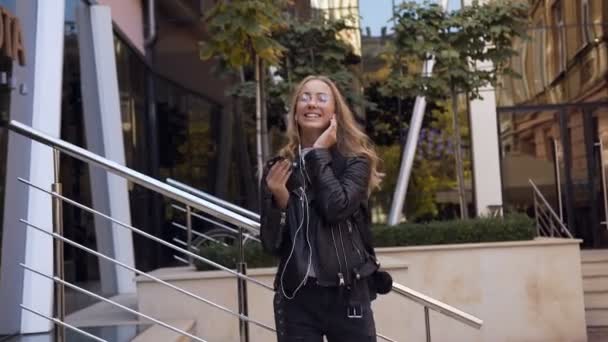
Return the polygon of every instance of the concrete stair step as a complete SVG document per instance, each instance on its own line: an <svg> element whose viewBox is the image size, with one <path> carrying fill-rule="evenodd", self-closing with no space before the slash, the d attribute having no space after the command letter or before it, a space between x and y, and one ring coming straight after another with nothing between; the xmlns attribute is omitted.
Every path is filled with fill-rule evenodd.
<svg viewBox="0 0 608 342"><path fill-rule="evenodd" d="M582 272L583 278L590 276L608 276L608 262L594 262L590 263L583 263L582 266Z"/></svg>
<svg viewBox="0 0 608 342"><path fill-rule="evenodd" d="M585 292L584 295L585 308L608 308L608 291L595 291L591 292Z"/></svg>
<svg viewBox="0 0 608 342"><path fill-rule="evenodd" d="M593 327L587 329L588 337L588 342L603 342L608 341L608 327L599 327L593 328Z"/></svg>
<svg viewBox="0 0 608 342"><path fill-rule="evenodd" d="M585 311L586 319L586 323L587 327L593 328L600 327L608 327L608 307L604 308L600 308L592 309L587 308Z"/></svg>
<svg viewBox="0 0 608 342"><path fill-rule="evenodd" d="M127 324L136 325L140 323L137 315L128 312L122 309L105 302L101 301L66 316L66 322L77 327L87 327L104 326L123 325ZM122 305L137 311L137 294L122 294L109 298L109 299Z"/></svg>
<svg viewBox="0 0 608 342"><path fill-rule="evenodd" d="M608 276L596 276L592 277L583 277L583 289L585 293L588 292L604 291L608 291Z"/></svg>
<svg viewBox="0 0 608 342"><path fill-rule="evenodd" d="M131 342L190 342L191 338L180 334L157 324L155 324L134 338ZM191 334L195 335L195 330L196 324L194 320L179 320L175 321L166 321L164 322L176 328L187 332Z"/></svg>
<svg viewBox="0 0 608 342"><path fill-rule="evenodd" d="M593 262L597 262L608 261L608 249L596 249L592 250L581 250L581 259L582 263Z"/></svg>

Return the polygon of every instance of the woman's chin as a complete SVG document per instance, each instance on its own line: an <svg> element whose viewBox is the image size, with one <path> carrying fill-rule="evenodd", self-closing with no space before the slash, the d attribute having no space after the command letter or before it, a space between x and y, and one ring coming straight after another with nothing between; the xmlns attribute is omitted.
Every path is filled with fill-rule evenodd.
<svg viewBox="0 0 608 342"><path fill-rule="evenodd" d="M328 123L318 122L308 122L306 123L301 123L300 126L301 129L307 131L314 132L319 131L323 131L328 127Z"/></svg>

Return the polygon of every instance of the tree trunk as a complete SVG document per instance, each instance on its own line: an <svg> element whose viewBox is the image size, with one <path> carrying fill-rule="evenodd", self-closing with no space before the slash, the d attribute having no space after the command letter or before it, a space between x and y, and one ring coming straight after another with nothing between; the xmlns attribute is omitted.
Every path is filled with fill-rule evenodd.
<svg viewBox="0 0 608 342"><path fill-rule="evenodd" d="M235 132L235 139L237 159L237 164L239 168L240 182L240 189L244 188L245 202L244 206L248 209L254 211L258 211L259 198L255 178L249 153L249 149L247 135L243 114L244 114L242 100L238 99L237 102L237 108L235 112L235 120L234 124Z"/></svg>
<svg viewBox="0 0 608 342"><path fill-rule="evenodd" d="M453 125L455 141L455 150L456 168L458 187L458 192L460 208L460 214L462 220L468 218L468 208L466 199L465 190L462 154L462 147L457 100L457 91L452 87L451 91L453 119Z"/></svg>
<svg viewBox="0 0 608 342"><path fill-rule="evenodd" d="M259 56L255 55L255 73L256 95L256 149L257 171L257 176L258 182L260 181L262 176L263 170L263 164L264 160L263 155L262 130L262 113L261 90L261 76L260 63Z"/></svg>
<svg viewBox="0 0 608 342"><path fill-rule="evenodd" d="M224 199L228 199L228 193L230 172L231 162L234 155L233 152L234 130L235 125L234 122L234 113L236 106L232 108L225 106L221 114L220 133L218 148L216 174L215 192L216 196Z"/></svg>
<svg viewBox="0 0 608 342"><path fill-rule="evenodd" d="M259 60L260 68L260 81L261 115L261 123L262 145L262 157L263 161L268 160L272 152L270 146L270 140L268 128L267 96L267 82L266 84L267 76L267 71L263 60Z"/></svg>
<svg viewBox="0 0 608 342"><path fill-rule="evenodd" d="M252 162L250 158L247 133L244 121L244 116L243 101L239 98L235 98L237 107L235 113L235 143L237 146L237 154L239 169L241 177L241 181L240 185L245 189L245 207L256 212L258 211L259 199L258 192L259 194L259 183L255 181L254 172L252 168ZM241 82L244 84L245 80L244 70L242 66L239 71Z"/></svg>

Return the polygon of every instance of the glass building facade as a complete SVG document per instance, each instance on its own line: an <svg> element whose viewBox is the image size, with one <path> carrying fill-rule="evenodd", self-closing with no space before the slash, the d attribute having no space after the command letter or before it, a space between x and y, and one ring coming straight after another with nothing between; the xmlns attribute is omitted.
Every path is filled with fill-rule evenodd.
<svg viewBox="0 0 608 342"><path fill-rule="evenodd" d="M0 122L8 120L10 116L10 96L12 88L11 82L12 60L2 54L0 56ZM6 165L7 157L8 134L7 130L0 126L0 246L2 246L2 240L3 232L2 225L4 208L5 192ZM0 6L13 13L15 9L15 0L0 0ZM1 256L0 252L0 267L2 267Z"/></svg>
<svg viewBox="0 0 608 342"><path fill-rule="evenodd" d="M531 24L527 32L529 39L513 42L519 54L512 58L510 65L522 77L504 78L497 92L500 147L502 166L504 203L507 210L525 211L534 214L530 180L534 182L559 216L575 236L582 239L585 247L604 247L608 245L606 180L608 176L608 85L605 80L606 66L604 62L608 48L605 40L600 39L605 33L605 3L599 0L578 2L556 1L551 3L532 1Z"/></svg>
<svg viewBox="0 0 608 342"><path fill-rule="evenodd" d="M163 181L170 178L253 210L256 189L251 189L253 182L243 181L243 170L254 170L253 166L243 167L243 162L251 164L252 158L242 157L250 155L253 147L252 130L246 130L239 119L234 125L222 125L223 115L231 114L220 101L193 89L179 81L179 72L173 79L170 72L164 72L162 76L124 32L114 24L114 46L119 89L120 109L126 166ZM67 0L65 11L63 68L61 91L61 139L87 149L83 108L78 27L76 21L76 10L81 0ZM177 234L171 223L179 215L171 208L172 203L133 183L128 183L131 225L170 242ZM65 279L104 296L100 284L100 266L97 258L79 249L65 245ZM60 179L66 197L92 207L92 190L89 165L62 154L60 172ZM93 215L70 205L64 205L65 237L85 246L97 250L95 221ZM133 235L135 267L147 271L160 267L177 264L171 251L152 241ZM11 89L10 74L12 61L0 56L0 117L4 120L9 119ZM5 195L8 130L0 127L0 246L2 246L2 217ZM92 303L88 297L68 292L68 313ZM235 136L236 143L220 146L221 135ZM219 157L226 153L227 167L218 174ZM15 1L0 0L0 5L10 10L14 7ZM165 15L161 8L158 12L159 20L169 22ZM160 60L161 68L170 69L167 65L172 62ZM192 50L199 64L197 51ZM210 68L201 64L196 67Z"/></svg>

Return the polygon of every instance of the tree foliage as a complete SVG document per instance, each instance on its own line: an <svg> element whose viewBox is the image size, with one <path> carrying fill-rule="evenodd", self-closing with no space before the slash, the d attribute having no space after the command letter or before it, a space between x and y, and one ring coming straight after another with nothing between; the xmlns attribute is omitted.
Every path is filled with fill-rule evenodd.
<svg viewBox="0 0 608 342"><path fill-rule="evenodd" d="M339 38L339 33L344 30L353 29L347 23L348 18L334 20L334 19L315 18L304 22L292 19L287 22L285 29L277 31L273 36L285 49L285 53L278 63L275 72L271 76L272 80L269 91L270 95L270 113L285 113L292 87L308 75L323 75L327 76L337 83L351 105L362 104L362 97L354 91L353 85L358 77L351 66L360 62L360 57L355 55L351 46Z"/></svg>
<svg viewBox="0 0 608 342"><path fill-rule="evenodd" d="M208 59L214 56L220 56L233 68L252 64L254 56L258 56L270 65L277 64L285 49L272 37L272 33L286 25L286 19L282 7L288 2L284 0L235 0L227 1L223 0L217 2L204 19L209 38L204 43L201 49L201 59Z"/></svg>
<svg viewBox="0 0 608 342"><path fill-rule="evenodd" d="M424 221L440 217L445 218L450 217L451 213L446 211L437 202L437 194L441 191L447 191L456 187L455 174L455 158L454 153L456 142L451 120L452 114L450 107L446 101L433 104L432 108L426 109L429 114L425 118L425 122L418 138L418 143L413 168L416 171L412 173L404 211L410 222ZM382 188L373 195L373 202L386 210L390 207L399 172L402 150L402 146L398 140L392 139L393 143L377 145L377 149L382 160L382 170L387 176L383 179ZM461 119L461 130L466 142L470 133L466 125L466 111L461 111L459 115ZM464 158L465 170L470 168L470 159Z"/></svg>
<svg viewBox="0 0 608 342"><path fill-rule="evenodd" d="M520 1L507 0L503 1L492 1L482 5L477 1L456 11L447 12L440 5L426 1L422 3L411 1L400 5L393 18L395 22L393 41L395 53L392 57L391 76L382 89L383 93L403 98L423 96L432 101L452 99L452 113L458 113L457 98L458 94L465 94L471 99L482 99L481 89L489 85L495 85L500 74L517 75L509 66L509 62L517 53L512 43L513 39L525 37L525 30L527 18L527 5ZM462 149L459 115L452 115L452 127L454 128L456 173L458 182L458 194L461 218L468 218L468 205L466 199L464 165Z"/></svg>
<svg viewBox="0 0 608 342"><path fill-rule="evenodd" d="M469 95L471 99L481 98L480 88L489 84L495 85L499 74L517 75L508 65L509 60L518 53L511 44L515 37L524 38L527 19L527 5L520 1L493 1L483 5L477 1L456 11L447 12L437 4L426 1L422 3L411 1L400 5L394 17L395 23L395 32L393 42L396 52L392 67L392 74L383 88L384 92L398 96L425 96L431 99L444 99L450 96L452 90ZM421 72L423 63L434 58L435 62L431 75L425 72ZM491 66L477 67L481 62L491 62Z"/></svg>

